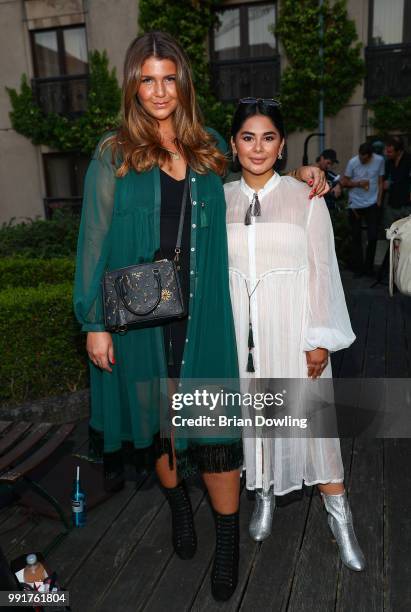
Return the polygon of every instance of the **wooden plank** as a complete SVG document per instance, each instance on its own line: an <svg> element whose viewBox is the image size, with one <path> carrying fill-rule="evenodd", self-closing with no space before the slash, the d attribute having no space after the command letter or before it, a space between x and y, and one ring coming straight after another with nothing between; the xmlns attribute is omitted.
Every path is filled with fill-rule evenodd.
<svg viewBox="0 0 411 612"><path fill-rule="evenodd" d="M26 542L35 544L38 540L37 548L33 546L33 550L44 548L44 541L48 542L55 535L61 531L61 526L58 522L50 520L38 515L32 513L25 508L21 508L19 505L15 504L11 509L11 514L4 526L4 533L1 529L1 541L4 549L10 560L14 555L14 549L22 542ZM80 450L88 444L88 422L86 419L75 428L67 439L67 443L73 446L73 450ZM37 530L41 537L36 540L35 531ZM40 541L42 536L43 542Z"/></svg>
<svg viewBox="0 0 411 612"><path fill-rule="evenodd" d="M102 598L98 601L95 609L101 612L111 612L115 609L133 612L137 610L142 610L164 571L168 571L168 566L174 554L171 541L171 531L170 512L168 505L164 504L156 518L118 574L116 574L114 582L106 586L108 590L102 594ZM205 493L198 488L190 490L190 495L194 513L196 513ZM185 562L184 567L195 560ZM172 604L168 601L166 607ZM196 553L201 555L201 550Z"/></svg>
<svg viewBox="0 0 411 612"><path fill-rule="evenodd" d="M384 611L389 612L408 612L411 608L411 566L409 562L411 535L411 522L409 517L411 502L411 473L409 467L411 463L411 439L385 439L384 444L384 506L385 510L384 527L384 551L386 563L384 578L386 589Z"/></svg>
<svg viewBox="0 0 411 612"><path fill-rule="evenodd" d="M291 588L290 598L288 604L287 611L292 612L303 610L315 610L319 612L334 612L335 599L337 590L340 561L338 548L334 540L327 521L327 513L321 501L320 495L314 495L310 508L308 518ZM351 439L342 439L341 448L345 479L348 483L350 476L353 441Z"/></svg>
<svg viewBox="0 0 411 612"><path fill-rule="evenodd" d="M88 445L89 433L88 429L89 425L89 419L87 418L77 423L75 429L71 433L66 442L71 444L70 453L74 455L77 453L81 453Z"/></svg>
<svg viewBox="0 0 411 612"><path fill-rule="evenodd" d="M353 515L355 531L366 558L367 567L364 572L356 573L342 565L336 604L336 612L353 612L353 601L357 612L380 612L384 610L383 603L383 512L383 469L382 440L362 439L355 440L350 480L348 484L349 500Z"/></svg>
<svg viewBox="0 0 411 612"><path fill-rule="evenodd" d="M138 494L140 488L147 480L147 475L140 475L137 482L126 482L124 488L106 501L95 508L89 514L85 528L73 529L69 535L58 548L50 553L48 559L52 565L59 568L65 579L65 584L69 584L77 572L81 572L87 560L99 544L106 538L112 527ZM117 550L117 543L111 541L111 558L115 557ZM96 598L100 595L100 591L95 593Z"/></svg>
<svg viewBox="0 0 411 612"><path fill-rule="evenodd" d="M400 294L397 294L387 302L387 328L386 373L387 377L399 378L408 377L410 372L409 365L409 356L406 338L405 323L402 306L402 302L400 298Z"/></svg>
<svg viewBox="0 0 411 612"><path fill-rule="evenodd" d="M249 580L239 610L246 612L253 610L268 610L275 612L286 609L301 544L303 537L312 496L304 495L301 500L275 509L273 520L273 527L271 537L261 544L253 566L249 576Z"/></svg>
<svg viewBox="0 0 411 612"><path fill-rule="evenodd" d="M11 429L7 431L5 435L0 439L0 455L4 454L10 448L32 427L32 423L24 422L20 422L13 425Z"/></svg>
<svg viewBox="0 0 411 612"><path fill-rule="evenodd" d="M409 296L398 295L398 300L401 305L402 316L404 321L404 338L406 346L408 370L411 374L411 301Z"/></svg>
<svg viewBox="0 0 411 612"><path fill-rule="evenodd" d="M331 353L331 360L333 377L340 378L340 372L347 348L336 352ZM355 300L350 294L346 294L346 301L349 314L351 321L354 318L356 310L358 306L358 300Z"/></svg>
<svg viewBox="0 0 411 612"><path fill-rule="evenodd" d="M75 427L75 424L67 424L59 427L52 437L35 452L12 470L0 476L0 480L8 482L16 482L21 476L30 472L48 458L62 443ZM32 434L42 437L51 427L50 424L41 424L35 428L37 432ZM22 444L33 435L31 434L25 438ZM18 448L14 451L18 454ZM1 459L0 461L0 470L1 468ZM10 456L8 454L5 459ZM20 456L21 452L17 455Z"/></svg>
<svg viewBox="0 0 411 612"><path fill-rule="evenodd" d="M16 503L2 511L2 519L0 525L0 540L5 552L17 545L19 541L27 537L32 530L37 529L38 525L44 520L42 517L32 513L26 508L22 508ZM76 450L81 450L88 442L88 422L84 421L75 428L67 439L67 443L71 445ZM62 528L53 520L50 524L50 529L54 529L56 533Z"/></svg>
<svg viewBox="0 0 411 612"><path fill-rule="evenodd" d="M14 513L15 509L15 505L14 503L10 505L2 507L0 510L0 537L1 535L1 526L4 521L8 520L10 516Z"/></svg>
<svg viewBox="0 0 411 612"><path fill-rule="evenodd" d="M3 551L10 561L13 557L13 549L33 531L38 528L42 518L35 515L26 509L15 504L11 509L10 517L1 525L0 533L1 532L0 540Z"/></svg>
<svg viewBox="0 0 411 612"><path fill-rule="evenodd" d="M366 345L368 326L369 315L371 300L370 296L365 295L360 297L358 305L353 311L351 322L353 330L356 335L356 340L349 348L344 351L343 359L339 373L339 377L344 378L356 378L362 376L364 361L364 354Z"/></svg>
<svg viewBox="0 0 411 612"><path fill-rule="evenodd" d="M331 536L327 522L327 514L324 509L319 496L314 496L311 505L307 525L302 544L291 589L291 595L287 609L291 612L303 610L316 610L316 612L334 612L335 594L337 585L339 561L338 552L331 540Z"/></svg>
<svg viewBox="0 0 411 612"><path fill-rule="evenodd" d="M367 340L365 355L364 372L364 376L368 378L378 378L386 376L386 360L387 306L387 298L378 296L371 303Z"/></svg>
<svg viewBox="0 0 411 612"><path fill-rule="evenodd" d="M89 512L85 528L73 529L56 550L52 551L46 560L55 568L63 584L82 564L110 527L112 523L136 493L135 484L126 482L125 487L102 504ZM22 537L17 537L13 547L9 551L7 555L9 559L14 558L31 551L44 549L46 543L50 542L54 536L62 531L62 526L60 522L40 516L39 524Z"/></svg>
<svg viewBox="0 0 411 612"><path fill-rule="evenodd" d="M13 424L12 423L11 421L0 421L0 434L4 431L9 427Z"/></svg>
<svg viewBox="0 0 411 612"><path fill-rule="evenodd" d="M156 518L160 510L166 502L165 498L156 482L154 475L147 480L117 518L113 521L104 537L99 542L82 565L77 567L74 573L67 577L67 584L69 584L72 597L72 606L79 610L92 610L97 602L113 581L138 545L147 530ZM60 559L63 551L58 551L58 556ZM56 563L58 563L58 557L54 556ZM87 583L87 590L83 587Z"/></svg>
<svg viewBox="0 0 411 612"><path fill-rule="evenodd" d="M49 423L41 423L33 426L28 435L11 450L0 458L0 472L13 465L24 455L31 449L52 429L53 425ZM8 481L14 480L6 475L0 475L0 481L4 479Z"/></svg>

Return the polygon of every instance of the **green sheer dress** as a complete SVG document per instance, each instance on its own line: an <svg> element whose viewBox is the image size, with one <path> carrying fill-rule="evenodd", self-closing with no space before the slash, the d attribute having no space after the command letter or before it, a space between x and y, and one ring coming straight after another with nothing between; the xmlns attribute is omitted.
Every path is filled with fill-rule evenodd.
<svg viewBox="0 0 411 612"><path fill-rule="evenodd" d="M160 244L160 217L161 203L160 172L158 167L143 173L130 172L123 178L116 178L111 150L107 148L101 152L98 146L87 171L78 244L74 294L74 309L83 331L104 331L101 291L101 282L104 271L152 260ZM190 286L186 342L179 379L238 379L238 366L234 327L229 290L225 200L221 178L213 172L201 175L190 170L189 179L191 202L190 254ZM159 401L162 381L168 377L162 327L129 330L125 335L112 334L115 357L112 374L101 370L90 363L91 407L90 431L95 451L103 453L105 462L112 456L117 456L125 445L133 449L136 462L150 468L156 458L170 449L168 440L159 435L160 426ZM242 466L242 439L189 439L179 436L175 441L177 466L182 476L198 471L214 472L231 470ZM211 130L221 149L226 150L225 143L218 134Z"/></svg>

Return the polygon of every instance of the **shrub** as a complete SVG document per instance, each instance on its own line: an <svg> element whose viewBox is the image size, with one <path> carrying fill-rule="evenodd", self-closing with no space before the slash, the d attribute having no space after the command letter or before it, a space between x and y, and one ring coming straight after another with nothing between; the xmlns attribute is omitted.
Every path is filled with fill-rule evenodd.
<svg viewBox="0 0 411 612"><path fill-rule="evenodd" d="M4 258L0 259L0 286L2 290L13 287L36 287L42 284L53 285L72 282L74 277L74 273L75 263L73 259L64 258L52 259L32 259L16 257L14 258Z"/></svg>
<svg viewBox="0 0 411 612"><path fill-rule="evenodd" d="M370 118L370 125L376 130L379 135L384 136L397 131L406 134L411 132L411 96L401 99L396 99L386 96L378 98L374 103L367 105L373 111L374 116Z"/></svg>
<svg viewBox="0 0 411 612"><path fill-rule="evenodd" d="M54 113L44 114L36 100L26 75L22 75L20 90L7 88L12 108L10 115L12 126L17 132L30 139L34 145L44 144L62 151L80 151L91 154L102 134L118 124L121 98L121 91L118 84L115 70L109 68L107 52L92 51L89 55L89 89L87 103L87 110L79 116L72 118Z"/></svg>
<svg viewBox="0 0 411 612"><path fill-rule="evenodd" d="M314 129L318 126L318 110L321 88L324 92L325 116L335 116L349 101L356 87L364 78L364 62L361 56L361 45L358 41L355 23L347 14L347 0L325 0L322 6L315 0L282 0L278 19L275 31L283 44L288 63L281 76L280 96L284 111L287 129L289 133L295 130ZM320 57L320 38L319 21L320 15L323 16L324 29L323 42L323 61Z"/></svg>
<svg viewBox="0 0 411 612"><path fill-rule="evenodd" d="M16 255L27 258L57 258L74 256L76 250L77 238L80 220L78 215L68 212L56 211L51 220L34 220L28 219L16 224L16 219L12 219L7 223L3 223L0 229L0 257L8 257Z"/></svg>
<svg viewBox="0 0 411 612"><path fill-rule="evenodd" d="M33 288L10 288L0 292L0 382L0 402L19 402L77 390L85 387L88 383L88 375L85 356L84 339L74 318L72 307L72 283Z"/></svg>

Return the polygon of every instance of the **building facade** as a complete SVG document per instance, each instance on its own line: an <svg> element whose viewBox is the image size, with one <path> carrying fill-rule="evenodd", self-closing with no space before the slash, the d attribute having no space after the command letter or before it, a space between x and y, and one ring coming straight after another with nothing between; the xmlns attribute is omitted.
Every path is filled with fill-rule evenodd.
<svg viewBox="0 0 411 612"><path fill-rule="evenodd" d="M34 146L30 141L13 130L9 119L10 103L5 87L19 88L22 73L27 74L43 109L72 113L81 112L86 101L87 89L87 53L94 49L107 51L111 66L116 68L117 75L121 79L124 54L131 39L136 36L138 19L138 0L26 0L0 0L0 80L3 86L0 91L0 222L7 222L12 218L21 219L28 217L45 216L50 204L61 199L66 203L77 203L81 196L84 172L87 161L84 157L61 154L46 147Z"/></svg>
<svg viewBox="0 0 411 612"><path fill-rule="evenodd" d="M0 26L2 34L0 45L0 80L4 86L18 88L23 72L28 75L37 98L44 110L70 115L83 112L87 98L88 51L105 50L120 79L124 54L129 42L137 33L139 0L0 0ZM325 146L336 149L340 163L338 170L343 171L346 161L356 153L360 143L370 135L369 121L366 104L382 95L399 96L411 95L411 0L348 0L348 11L356 26L366 62L367 78L356 89L349 102L335 117L325 119ZM221 27L210 33L209 52L215 93L221 100L234 101L243 96L271 97L278 94L282 69L287 65L281 45L267 26L275 24L280 1L252 1L226 0L220 13ZM43 146L36 146L12 129L9 116L11 102L3 86L0 90L0 183L1 191L0 222L50 214L54 206L80 204L85 169L88 161L84 156L60 153ZM303 148L307 132L291 133L288 142L288 167L294 167L302 162ZM318 152L318 139L312 138L308 150L309 163L314 162Z"/></svg>

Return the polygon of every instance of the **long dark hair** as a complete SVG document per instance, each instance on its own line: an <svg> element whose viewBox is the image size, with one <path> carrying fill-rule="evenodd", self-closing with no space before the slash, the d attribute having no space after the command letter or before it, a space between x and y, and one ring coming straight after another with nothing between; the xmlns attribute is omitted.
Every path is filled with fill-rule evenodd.
<svg viewBox="0 0 411 612"><path fill-rule="evenodd" d="M255 102L239 103L232 119L231 134L233 141L241 129L246 120L257 115L267 116L271 121L280 134L281 139L286 138L286 133L284 121L279 105L270 104L261 99L257 99ZM282 154L284 159L277 160L273 169L280 170L285 166L287 153L285 144ZM236 157L232 164L232 169L235 173L241 171L241 165Z"/></svg>
<svg viewBox="0 0 411 612"><path fill-rule="evenodd" d="M217 148L214 137L205 130L197 103L189 61L181 46L167 32L153 31L137 37L131 43L125 56L122 103L122 121L118 133L108 138L103 144L103 148L111 144L114 158L118 152L123 160L116 174L122 178L132 168L138 172L150 170L153 166L161 165L172 159L170 153L162 147L157 121L146 112L140 103L136 94L139 88L142 64L149 58L168 59L174 62L177 68L176 81L179 103L173 117L177 137L176 142L177 149L183 154L190 167L200 174L204 174L211 170L221 175L225 173L227 162L225 155Z"/></svg>

